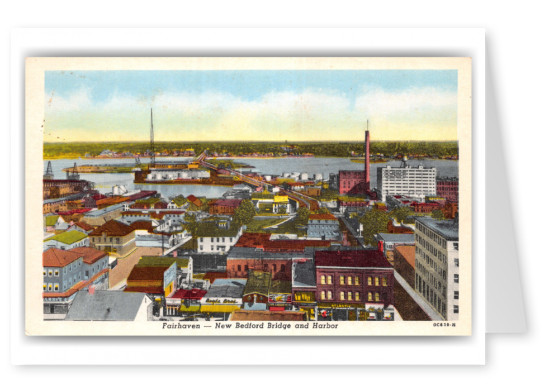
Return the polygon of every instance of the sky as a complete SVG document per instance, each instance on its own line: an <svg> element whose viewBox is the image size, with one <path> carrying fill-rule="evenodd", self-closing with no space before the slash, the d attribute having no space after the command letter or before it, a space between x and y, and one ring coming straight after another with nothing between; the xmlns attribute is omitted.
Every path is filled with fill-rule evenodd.
<svg viewBox="0 0 551 391"><path fill-rule="evenodd" d="M371 140L457 140L457 70L282 70L186 71L46 71L44 142L105 141L149 141L150 112L153 108L155 141L362 141L368 119Z"/></svg>

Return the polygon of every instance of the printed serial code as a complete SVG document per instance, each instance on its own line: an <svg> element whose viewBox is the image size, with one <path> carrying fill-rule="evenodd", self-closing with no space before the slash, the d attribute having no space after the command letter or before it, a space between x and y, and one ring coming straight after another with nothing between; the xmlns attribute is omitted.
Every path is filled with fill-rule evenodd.
<svg viewBox="0 0 551 391"><path fill-rule="evenodd" d="M433 322L433 327L456 327L456 325L455 323L441 322L435 322L434 324Z"/></svg>

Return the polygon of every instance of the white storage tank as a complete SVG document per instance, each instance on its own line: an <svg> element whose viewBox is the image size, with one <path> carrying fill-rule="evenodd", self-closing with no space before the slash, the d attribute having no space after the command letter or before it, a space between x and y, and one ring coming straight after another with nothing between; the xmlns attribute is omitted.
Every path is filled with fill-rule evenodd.
<svg viewBox="0 0 551 391"><path fill-rule="evenodd" d="M300 179L303 181L304 181L308 180L309 176L308 173L303 173L300 175Z"/></svg>
<svg viewBox="0 0 551 391"><path fill-rule="evenodd" d="M323 175L321 173L317 173L315 174L314 175L314 180L319 181L323 180Z"/></svg>

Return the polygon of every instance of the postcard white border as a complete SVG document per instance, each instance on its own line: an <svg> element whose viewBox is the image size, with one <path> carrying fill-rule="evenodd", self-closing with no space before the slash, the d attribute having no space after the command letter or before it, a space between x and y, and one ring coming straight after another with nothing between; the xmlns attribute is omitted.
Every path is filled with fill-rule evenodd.
<svg viewBox="0 0 551 391"><path fill-rule="evenodd" d="M449 41L445 47L440 46L441 51L448 53L453 45L450 46L449 42L455 42L457 47L453 48L458 51L453 55L460 55L472 56L476 55L477 62L473 63L473 80L478 80L476 90L475 112L476 114L473 118L473 136L475 140L473 147L475 154L475 158L477 171L483 174L473 176L473 189L478 189L474 196L474 200L476 212L474 217L473 224L476 225L475 232L476 238L473 249L474 253L474 258L478 261L473 266L475 270L473 274L477 277L473 281L477 295L476 305L473 306L473 316L475 320L473 327L473 336L468 339L479 341L484 339L484 327L480 328L480 325L484 326L484 302L480 299L484 297L483 281L484 283L483 259L480 250L483 246L483 229L479 228L479 217L484 215L481 212L484 204L483 191L484 182L483 173L484 160L480 158L479 152L484 150L483 120L484 116L484 94L483 90L484 86L483 80L484 76L484 39L483 31L479 30L466 29L454 30L439 30L437 35L433 29L425 30L401 30L382 29L380 30L360 30L365 35L367 33L376 37L377 46L373 48L371 46L367 48L356 41L356 50L363 49L367 51L365 55L369 55L371 50L377 50L383 42L386 42L386 50L394 49L397 53L404 50L402 45L406 42L432 42L424 49L420 49L420 53L426 53L427 47L434 51L435 56L438 51L438 42L444 43L448 38ZM287 39L290 48L295 49L304 43L304 33L301 39L296 40L297 35L301 36L300 32L305 30L294 31L275 29L262 29L255 31L255 34L248 35L249 40L248 47L246 43L242 44L241 49L246 48L254 48L255 42L267 36L277 37L283 40ZM19 48L25 55L29 55L29 49L36 48L35 44L46 36L50 36L50 40L62 32L58 30L41 30L41 37L36 36L37 30L24 30L18 32L15 42L21 44ZM105 46L111 48L128 38L128 31L124 31L101 30L102 34L97 35L97 30L94 30L94 38L91 42L97 43L103 40ZM166 43L167 34L171 31L159 30L148 30L148 36L150 40L152 36ZM231 40L237 35L242 37L243 29L229 29L228 34L223 35ZM12 72L16 71L21 73L21 69L14 69L13 64L20 64L21 58L14 58L13 48L18 46L13 44L12 49ZM339 34L354 34L360 32L349 29L338 29ZM57 40L56 47L57 51L61 47L68 48L72 47L70 42L63 44ZM426 363L446 363L441 357L431 359ZM419 362L418 351L414 356L416 361L408 361L411 362ZM12 125L17 117L12 110ZM384 360L377 359L374 363L385 364ZM276 44L271 50L282 50ZM385 363L396 363L396 355L392 360ZM334 32L335 30L323 30L326 34ZM69 41L74 41L75 36L71 34ZM371 341L369 345L380 345ZM217 30L210 33L214 34L221 32ZM409 47L406 51L410 52L413 47ZM22 129L20 124L14 128ZM15 91L12 84L12 96ZM458 52L459 50L467 51L467 53ZM468 344L463 343L461 346L466 347ZM331 53L331 47L326 50ZM216 47L209 46L215 51ZM323 338L325 345L327 338ZM457 45L460 40L463 44ZM432 348L434 343L429 343ZM457 345L456 349L462 350ZM11 270L16 271L17 267ZM480 346L477 351L480 353ZM200 30L204 34L205 30ZM252 31L245 29L249 33ZM115 33L120 31L120 35ZM451 38L455 33L455 38ZM480 132L475 131L480 128ZM442 344L442 339L438 338ZM248 42L245 40L239 42ZM469 41L469 44L463 43ZM482 283L482 289L479 288ZM427 345L426 339L423 339ZM416 47L420 47L418 43ZM478 311L482 308L482 312ZM402 346L402 350L406 346ZM282 41L277 41L281 44ZM283 362L288 363L288 360Z"/></svg>

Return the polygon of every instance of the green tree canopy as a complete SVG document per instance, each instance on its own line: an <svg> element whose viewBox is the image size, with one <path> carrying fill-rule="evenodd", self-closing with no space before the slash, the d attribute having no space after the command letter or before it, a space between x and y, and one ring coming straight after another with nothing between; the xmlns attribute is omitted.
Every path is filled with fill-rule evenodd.
<svg viewBox="0 0 551 391"><path fill-rule="evenodd" d="M241 225L245 225L249 223L254 217L256 213L253 203L249 200L243 200L239 206L236 210L234 214L234 221Z"/></svg>
<svg viewBox="0 0 551 391"><path fill-rule="evenodd" d="M377 209L371 209L366 212L359 220L363 225L363 234L365 242L370 245L375 246L377 245L374 235L381 232L388 232L387 227L388 222L391 215L385 211Z"/></svg>

